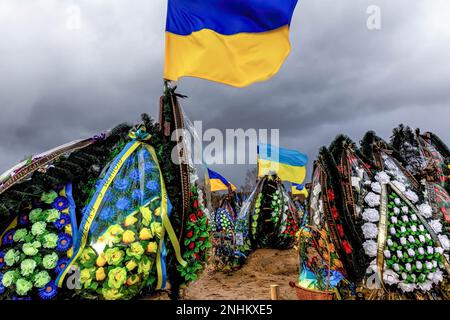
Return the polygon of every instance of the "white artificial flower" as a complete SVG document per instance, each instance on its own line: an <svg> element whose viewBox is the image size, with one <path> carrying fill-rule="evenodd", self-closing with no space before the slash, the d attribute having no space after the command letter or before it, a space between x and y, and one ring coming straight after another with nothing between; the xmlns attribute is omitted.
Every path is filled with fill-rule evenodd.
<svg viewBox="0 0 450 320"><path fill-rule="evenodd" d="M440 242L442 246L445 250L449 250L450 248L450 241L447 235L439 235L438 237Z"/></svg>
<svg viewBox="0 0 450 320"><path fill-rule="evenodd" d="M417 194L413 191L412 190L408 190L403 194L413 203L419 202L418 201L419 199Z"/></svg>
<svg viewBox="0 0 450 320"><path fill-rule="evenodd" d="M365 251L366 255L367 255L370 257L375 257L377 254L377 244L375 241L371 240L368 240L363 243L363 247Z"/></svg>
<svg viewBox="0 0 450 320"><path fill-rule="evenodd" d="M434 268L436 268L438 263L436 262L438 261L434 260L432 262Z"/></svg>
<svg viewBox="0 0 450 320"><path fill-rule="evenodd" d="M388 250L384 250L384 256L388 259L392 258L391 257L391 252Z"/></svg>
<svg viewBox="0 0 450 320"><path fill-rule="evenodd" d="M405 233L406 232L406 228L403 226L401 226L400 231L401 233Z"/></svg>
<svg viewBox="0 0 450 320"><path fill-rule="evenodd" d="M395 216L391 217L391 221L393 224L397 224L398 222L398 221L397 217L393 217Z"/></svg>
<svg viewBox="0 0 450 320"><path fill-rule="evenodd" d="M384 283L391 285L396 284L400 282L399 277L399 275L395 272L392 270L388 269L384 271L383 276Z"/></svg>
<svg viewBox="0 0 450 320"><path fill-rule="evenodd" d="M400 266L396 263L394 263L393 266L394 270L397 272L400 270Z"/></svg>
<svg viewBox="0 0 450 320"><path fill-rule="evenodd" d="M423 266L422 265L421 261L416 261L416 268L419 270L421 270Z"/></svg>
<svg viewBox="0 0 450 320"><path fill-rule="evenodd" d="M389 176L386 172L382 171L378 173L377 173L375 177L375 180L382 184L386 184L390 182L390 180L391 180Z"/></svg>
<svg viewBox="0 0 450 320"><path fill-rule="evenodd" d="M443 275L442 271L438 270L434 273L434 277L433 282L436 284L442 281L443 279Z"/></svg>
<svg viewBox="0 0 450 320"><path fill-rule="evenodd" d="M372 223L364 223L361 228L366 239L373 239L377 237L378 233L378 229L376 225Z"/></svg>
<svg viewBox="0 0 450 320"><path fill-rule="evenodd" d="M378 182L373 182L371 185L371 187L372 191L378 194L382 193L381 192L381 184Z"/></svg>
<svg viewBox="0 0 450 320"><path fill-rule="evenodd" d="M403 254L401 250L397 250L397 252L396 253L398 258L401 259L403 256Z"/></svg>
<svg viewBox="0 0 450 320"><path fill-rule="evenodd" d="M435 250L434 251L439 254L443 254L444 250L442 247L437 247L433 249Z"/></svg>
<svg viewBox="0 0 450 320"><path fill-rule="evenodd" d="M378 272L377 271L377 259L373 259L375 260L372 260L370 264L369 265L369 266L366 271L366 273L370 274Z"/></svg>
<svg viewBox="0 0 450 320"><path fill-rule="evenodd" d="M419 229L422 233L425 229L423 225L419 225Z"/></svg>
<svg viewBox="0 0 450 320"><path fill-rule="evenodd" d="M415 238L411 235L408 236L408 241L411 243L415 243Z"/></svg>
<svg viewBox="0 0 450 320"><path fill-rule="evenodd" d="M430 234L429 233L425 234L426 241L427 240L431 240L432 239Z"/></svg>
<svg viewBox="0 0 450 320"><path fill-rule="evenodd" d="M398 197L394 199L394 203L397 205L400 205L401 203L400 197L399 199Z"/></svg>
<svg viewBox="0 0 450 320"><path fill-rule="evenodd" d="M370 192L366 195L365 200L365 202L371 207L379 206L380 204L380 195L378 195L372 192Z"/></svg>
<svg viewBox="0 0 450 320"><path fill-rule="evenodd" d="M402 282L398 284L398 287L405 293L414 291L415 288L415 284L410 284L403 282Z"/></svg>
<svg viewBox="0 0 450 320"><path fill-rule="evenodd" d="M433 229L435 233L440 234L442 231L442 225L439 220L433 220L429 221L429 224L432 229Z"/></svg>
<svg viewBox="0 0 450 320"><path fill-rule="evenodd" d="M409 208L407 206L403 206L401 209L403 213L408 213L409 212Z"/></svg>
<svg viewBox="0 0 450 320"><path fill-rule="evenodd" d="M428 218L427 219L432 217L432 207L428 204L424 204L426 203L419 205L419 212L424 218Z"/></svg>
<svg viewBox="0 0 450 320"><path fill-rule="evenodd" d="M418 219L416 214L412 214L411 216L411 220L413 221L417 221Z"/></svg>
<svg viewBox="0 0 450 320"><path fill-rule="evenodd" d="M409 218L405 215L404 215L401 217L403 222L408 222L409 220Z"/></svg>
<svg viewBox="0 0 450 320"><path fill-rule="evenodd" d="M387 242L387 244L389 247L393 245L393 241L390 239L388 239Z"/></svg>
<svg viewBox="0 0 450 320"><path fill-rule="evenodd" d="M416 256L415 255L415 251L413 249L409 248L408 248L407 252L410 257Z"/></svg>
<svg viewBox="0 0 450 320"><path fill-rule="evenodd" d="M360 190L360 184L361 178L353 176L351 178L351 183L354 188L359 192Z"/></svg>
<svg viewBox="0 0 450 320"><path fill-rule="evenodd" d="M399 191L403 192L402 193L406 191L406 188L404 184L398 181L394 180L393 182L392 180L392 184L399 189Z"/></svg>
<svg viewBox="0 0 450 320"><path fill-rule="evenodd" d="M390 227L390 233L391 235L395 235L396 233L396 229L394 227Z"/></svg>
<svg viewBox="0 0 450 320"><path fill-rule="evenodd" d="M363 219L369 222L378 222L380 217L379 214L378 210L372 208L369 208L365 209L362 215Z"/></svg>
<svg viewBox="0 0 450 320"><path fill-rule="evenodd" d="M408 263L405 265L405 267L407 271L411 271L412 266L410 265L412 264Z"/></svg>
<svg viewBox="0 0 450 320"><path fill-rule="evenodd" d="M401 275L402 279L405 280L406 280L408 275L406 274L408 273L403 272Z"/></svg>
<svg viewBox="0 0 450 320"><path fill-rule="evenodd" d="M434 276L435 274L431 272L432 273L428 273L427 278L427 279L432 281L434 278Z"/></svg>
<svg viewBox="0 0 450 320"><path fill-rule="evenodd" d="M425 251L423 247L419 247L421 248L418 248L418 252L420 255L424 255L425 253Z"/></svg>
<svg viewBox="0 0 450 320"><path fill-rule="evenodd" d="M431 255L432 253L433 255L434 251L433 247L429 246L427 246L427 254Z"/></svg>
<svg viewBox="0 0 450 320"><path fill-rule="evenodd" d="M430 261L426 261L425 266L427 270L431 270L433 267L433 265Z"/></svg>
<svg viewBox="0 0 450 320"><path fill-rule="evenodd" d="M407 239L405 237L401 237L400 240L401 245L406 245L407 243Z"/></svg>
<svg viewBox="0 0 450 320"><path fill-rule="evenodd" d="M416 232L417 231L417 227L414 225L413 225L410 227L412 232Z"/></svg>
<svg viewBox="0 0 450 320"><path fill-rule="evenodd" d="M419 235L419 241L423 243L425 242L425 237L423 235Z"/></svg>
<svg viewBox="0 0 450 320"><path fill-rule="evenodd" d="M434 283L430 281L426 281L426 282L419 284L418 285L419 288L424 291L428 291L431 290L433 284Z"/></svg>
<svg viewBox="0 0 450 320"><path fill-rule="evenodd" d="M397 207L394 208L394 212L397 216L400 212L400 209Z"/></svg>

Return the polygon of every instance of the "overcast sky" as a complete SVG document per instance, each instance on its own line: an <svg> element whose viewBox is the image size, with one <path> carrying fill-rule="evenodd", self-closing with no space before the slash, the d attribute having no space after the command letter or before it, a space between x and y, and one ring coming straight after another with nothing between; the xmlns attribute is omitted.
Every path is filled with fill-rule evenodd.
<svg viewBox="0 0 450 320"><path fill-rule="evenodd" d="M233 88L199 79L186 78L179 82L179 92L190 96L182 105L190 120L203 120L203 128L280 128L282 146L297 149L309 155L311 163L321 145L328 145L338 132L347 134L357 141L371 128L387 140L393 127L400 123L436 132L446 142L450 142L450 18L450 0L425 1L421 0L305 0L299 2L291 26L292 53L278 74L269 81L241 89ZM4 171L28 155L35 154L72 140L91 136L124 121L136 122L143 111L157 117L158 100L162 90L166 0L0 0L0 171ZM377 4L381 10L381 30L370 30L366 27L367 7ZM247 166L213 166L236 183L242 183ZM73 22L76 5L81 11L80 29Z"/></svg>

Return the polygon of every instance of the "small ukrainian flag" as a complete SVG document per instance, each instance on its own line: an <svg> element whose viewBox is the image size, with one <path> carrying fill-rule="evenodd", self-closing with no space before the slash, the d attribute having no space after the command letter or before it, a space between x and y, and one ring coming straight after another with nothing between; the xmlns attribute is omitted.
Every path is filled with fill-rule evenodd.
<svg viewBox="0 0 450 320"><path fill-rule="evenodd" d="M180 77L187 76L197 77L238 87L243 87L258 81L264 81L276 74L283 64L290 51L289 30L290 23L298 0L169 0L166 29L166 44L164 76L168 80L177 81Z"/></svg>
<svg viewBox="0 0 450 320"><path fill-rule="evenodd" d="M309 194L308 191L303 184L300 184L292 183L291 190L292 194L295 195L304 195L306 199L307 198Z"/></svg>
<svg viewBox="0 0 450 320"><path fill-rule="evenodd" d="M226 180L223 176L216 172L212 170L208 169L208 175L211 192L220 191L228 191L230 186L232 191L236 191L236 187L231 183Z"/></svg>
<svg viewBox="0 0 450 320"><path fill-rule="evenodd" d="M304 182L306 175L306 166L308 159L306 155L294 150L277 147L268 144L266 145L258 145L258 176L261 177L275 172L281 180L291 182L297 184L301 184Z"/></svg>

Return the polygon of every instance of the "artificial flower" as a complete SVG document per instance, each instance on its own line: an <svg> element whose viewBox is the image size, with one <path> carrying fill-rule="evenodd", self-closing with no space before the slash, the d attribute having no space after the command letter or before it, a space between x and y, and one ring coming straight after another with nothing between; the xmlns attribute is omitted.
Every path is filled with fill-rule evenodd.
<svg viewBox="0 0 450 320"><path fill-rule="evenodd" d="M124 231L120 225L113 225L108 228L109 235L110 233L113 236L121 236Z"/></svg>
<svg viewBox="0 0 450 320"><path fill-rule="evenodd" d="M54 233L49 233L45 235L44 235L42 239L42 246L45 248L51 249L56 248L58 240L58 236Z"/></svg>
<svg viewBox="0 0 450 320"><path fill-rule="evenodd" d="M150 227L151 227L152 232L156 237L161 238L162 228L162 227L161 223L156 222L152 222Z"/></svg>
<svg viewBox="0 0 450 320"><path fill-rule="evenodd" d="M397 205L400 205L401 203L400 197L399 199L398 197L394 199L394 203Z"/></svg>
<svg viewBox="0 0 450 320"><path fill-rule="evenodd" d="M126 251L127 255L135 258L140 259L140 258L144 252L144 248L142 246L139 242L135 242L130 245L130 246Z"/></svg>
<svg viewBox="0 0 450 320"><path fill-rule="evenodd" d="M123 243L128 244L129 244L135 241L135 234L134 232L130 230L127 230L123 233L122 238Z"/></svg>
<svg viewBox="0 0 450 320"><path fill-rule="evenodd" d="M90 247L85 247L87 248L84 248L80 256L80 262L82 265L91 264L96 259L97 255L94 250Z"/></svg>
<svg viewBox="0 0 450 320"><path fill-rule="evenodd" d="M42 209L38 208L33 210L29 213L29 219L32 223L36 223L36 222L44 220L44 217Z"/></svg>
<svg viewBox="0 0 450 320"><path fill-rule="evenodd" d="M45 269L53 269L57 266L58 260L58 256L55 252L51 252L53 253L44 256L42 262Z"/></svg>
<svg viewBox="0 0 450 320"><path fill-rule="evenodd" d="M159 191L159 183L156 181L151 180L146 183L146 188L149 189L150 192L155 193Z"/></svg>
<svg viewBox="0 0 450 320"><path fill-rule="evenodd" d="M389 183L391 179L387 173L383 171L376 173L375 180L377 181L381 184L385 184Z"/></svg>
<svg viewBox="0 0 450 320"><path fill-rule="evenodd" d="M105 269L102 267L101 267L96 270L96 280L99 281L103 281L106 277Z"/></svg>
<svg viewBox="0 0 450 320"><path fill-rule="evenodd" d="M379 214L378 210L371 208L366 208L363 213L362 215L363 219L369 222L378 222L380 217Z"/></svg>
<svg viewBox="0 0 450 320"><path fill-rule="evenodd" d="M400 282L398 285L399 288L405 293L414 291L415 287L415 284L410 283Z"/></svg>
<svg viewBox="0 0 450 320"><path fill-rule="evenodd" d="M67 225L71 222L71 219L69 215L67 214L61 214L59 218L54 222L54 225L56 229L61 230Z"/></svg>
<svg viewBox="0 0 450 320"><path fill-rule="evenodd" d="M413 203L415 203L419 201L418 195L413 191L412 190L408 190L403 194Z"/></svg>
<svg viewBox="0 0 450 320"><path fill-rule="evenodd" d="M378 194L382 193L381 192L381 184L378 182L373 182L372 184L371 182L371 187L372 191Z"/></svg>
<svg viewBox="0 0 450 320"><path fill-rule="evenodd" d="M131 202L128 198L124 197L118 199L115 205L117 210L121 211L122 212L126 211L130 208Z"/></svg>
<svg viewBox="0 0 450 320"><path fill-rule="evenodd" d="M139 220L134 216L136 215L130 215L126 217L124 223L125 227L128 227L133 225Z"/></svg>
<svg viewBox="0 0 450 320"><path fill-rule="evenodd" d="M397 190L398 188L400 192L404 193L406 190L406 188L404 184L398 181L394 180L393 179L392 183L396 188L397 186Z"/></svg>
<svg viewBox="0 0 450 320"><path fill-rule="evenodd" d="M14 233L13 240L16 242L20 242L25 241L25 237L26 237L28 233L26 229L19 229Z"/></svg>
<svg viewBox="0 0 450 320"><path fill-rule="evenodd" d="M450 241L447 235L438 235L439 242L441 243L442 247L446 250L450 250Z"/></svg>
<svg viewBox="0 0 450 320"><path fill-rule="evenodd" d="M126 269L121 267L119 267L112 269L108 274L108 287L116 289L120 289L122 285L126 283L127 278L127 274Z"/></svg>
<svg viewBox="0 0 450 320"><path fill-rule="evenodd" d="M427 204L424 203L419 206L419 211L420 215L427 219L432 217L432 207L428 204Z"/></svg>
<svg viewBox="0 0 450 320"><path fill-rule="evenodd" d="M138 275L132 275L127 279L126 284L129 286L131 286L139 282L140 278Z"/></svg>
<svg viewBox="0 0 450 320"><path fill-rule="evenodd" d="M27 294L32 288L33 286L32 282L29 281L23 278L21 278L17 280L15 284L16 288L16 292L19 296L23 296Z"/></svg>
<svg viewBox="0 0 450 320"><path fill-rule="evenodd" d="M7 288L11 286L18 278L19 277L19 273L16 271L10 270L3 274L2 281L1 280L2 285L6 287Z"/></svg>
<svg viewBox="0 0 450 320"><path fill-rule="evenodd" d="M395 272L392 270L388 269L383 272L383 279L385 284L391 285L396 284L400 282L399 277L399 275Z"/></svg>
<svg viewBox="0 0 450 320"><path fill-rule="evenodd" d="M7 251L4 257L5 264L8 266L12 266L20 260L20 252L14 249L11 249Z"/></svg>
<svg viewBox="0 0 450 320"><path fill-rule="evenodd" d="M430 246L427 246L427 254L433 254L434 252L434 248Z"/></svg>
<svg viewBox="0 0 450 320"><path fill-rule="evenodd" d="M128 271L132 271L139 265L133 260L129 260L131 261L128 261L125 265Z"/></svg>
<svg viewBox="0 0 450 320"><path fill-rule="evenodd" d="M114 217L115 213L114 209L110 207L104 207L101 211L100 210L99 219L103 221L108 221L112 218Z"/></svg>
<svg viewBox="0 0 450 320"><path fill-rule="evenodd" d="M84 268L86 269L82 269L80 273L80 284L82 284L86 289L92 282L92 275L95 269L93 268Z"/></svg>
<svg viewBox="0 0 450 320"><path fill-rule="evenodd" d="M113 248L107 249L105 252L105 257L109 265L115 265L113 266L120 264L123 260L125 256L125 252L116 247Z"/></svg>
<svg viewBox="0 0 450 320"><path fill-rule="evenodd" d="M429 221L429 223L430 227L434 230L434 232L438 234L442 233L442 225L439 220L433 220Z"/></svg>
<svg viewBox="0 0 450 320"><path fill-rule="evenodd" d="M29 217L28 214L20 214L19 217L19 225L24 226L24 225L28 225L29 221Z"/></svg>
<svg viewBox="0 0 450 320"><path fill-rule="evenodd" d="M0 251L0 270L4 267L5 263L4 257L5 255L6 254L2 251Z"/></svg>
<svg viewBox="0 0 450 320"><path fill-rule="evenodd" d="M60 274L66 267L69 261L70 260L66 257L62 257L57 263L57 267L56 265L55 270L56 274Z"/></svg>
<svg viewBox="0 0 450 320"><path fill-rule="evenodd" d="M400 214L400 209L397 207L396 206L393 210L396 215Z"/></svg>
<svg viewBox="0 0 450 320"><path fill-rule="evenodd" d="M61 214L60 211L59 211L55 209L49 209L51 210L47 210L43 213L46 215L46 222L51 223L53 223L58 220Z"/></svg>
<svg viewBox="0 0 450 320"><path fill-rule="evenodd" d="M395 216L391 217L391 221L393 224L397 224L398 222L398 221L397 217L393 217Z"/></svg>
<svg viewBox="0 0 450 320"><path fill-rule="evenodd" d="M40 288L44 287L51 279L47 271L40 271L39 273L35 274L34 279L33 277L34 285L35 287Z"/></svg>
<svg viewBox="0 0 450 320"><path fill-rule="evenodd" d="M384 254L385 258L390 259L391 257L391 252L388 250L384 250Z"/></svg>
<svg viewBox="0 0 450 320"><path fill-rule="evenodd" d="M107 260L104 253L103 253L99 255L96 260L96 265L97 267L101 267L105 266L105 265L107 262Z"/></svg>
<svg viewBox="0 0 450 320"><path fill-rule="evenodd" d="M139 233L139 239L143 241L151 239L153 236L153 235L150 229L146 228L142 228Z"/></svg>
<svg viewBox="0 0 450 320"><path fill-rule="evenodd" d="M401 237L400 240L400 244L404 246L407 244L407 239L405 237Z"/></svg>
<svg viewBox="0 0 450 320"><path fill-rule="evenodd" d="M124 294L120 293L118 289L115 289L103 288L101 292L102 292L102 294L106 300L115 300L120 299L123 295Z"/></svg>
<svg viewBox="0 0 450 320"><path fill-rule="evenodd" d="M418 284L418 288L424 291L428 291L431 290L433 283L431 281L428 281Z"/></svg>
<svg viewBox="0 0 450 320"><path fill-rule="evenodd" d="M130 181L127 179L117 179L114 183L114 187L116 190L123 191L127 190L130 184Z"/></svg>
<svg viewBox="0 0 450 320"><path fill-rule="evenodd" d="M151 260L144 256L144 258L139 262L138 269L138 273L142 273L147 274L149 273L152 266L152 264Z"/></svg>
<svg viewBox="0 0 450 320"><path fill-rule="evenodd" d="M365 251L366 255L367 255L370 257L375 257L377 254L377 244L375 241L371 240L368 240L363 243L363 247Z"/></svg>
<svg viewBox="0 0 450 320"><path fill-rule="evenodd" d="M72 242L73 242L72 238L69 234L65 233L61 233L58 235L57 248L56 246L57 251L61 252L65 252L69 250L72 246Z"/></svg>
<svg viewBox="0 0 450 320"><path fill-rule="evenodd" d="M21 275L25 277L31 275L34 271L37 265L35 260L31 259L24 259L21 263L20 267L21 271Z"/></svg>
<svg viewBox="0 0 450 320"><path fill-rule="evenodd" d="M419 220L418 219L416 214L412 214L411 216L411 220L415 222L415 221Z"/></svg>
<svg viewBox="0 0 450 320"><path fill-rule="evenodd" d="M38 295L41 299L45 300L49 300L54 298L57 294L58 289L54 281L51 281L48 283L42 288L38 290Z"/></svg>
<svg viewBox="0 0 450 320"><path fill-rule="evenodd" d="M155 209L154 214L156 216L160 216L161 214L161 208L159 207Z"/></svg>
<svg viewBox="0 0 450 320"><path fill-rule="evenodd" d="M368 239L373 239L377 237L378 233L378 229L376 225L370 222L363 224L362 227L361 226L365 238Z"/></svg>
<svg viewBox="0 0 450 320"><path fill-rule="evenodd" d="M51 191L47 193L43 193L40 200L45 203L48 204L52 204L58 196L58 195L55 191Z"/></svg>
<svg viewBox="0 0 450 320"><path fill-rule="evenodd" d="M37 221L39 222L36 222L32 225L31 232L34 236L39 236L43 234L45 232L46 228L46 223L41 221Z"/></svg>
<svg viewBox="0 0 450 320"><path fill-rule="evenodd" d="M68 208L69 206L69 202L67 198L62 196L56 198L53 204L53 208L59 211L62 211Z"/></svg>
<svg viewBox="0 0 450 320"><path fill-rule="evenodd" d="M14 242L14 238L15 230L13 229L9 230L4 234L2 241L2 245L9 245L13 243Z"/></svg>
<svg viewBox="0 0 450 320"><path fill-rule="evenodd" d="M147 246L146 251L149 253L155 253L157 252L158 246L156 242L149 242Z"/></svg>
<svg viewBox="0 0 450 320"><path fill-rule="evenodd" d="M380 195L378 195L372 192L369 192L364 199L367 204L371 207L379 206L380 204Z"/></svg>

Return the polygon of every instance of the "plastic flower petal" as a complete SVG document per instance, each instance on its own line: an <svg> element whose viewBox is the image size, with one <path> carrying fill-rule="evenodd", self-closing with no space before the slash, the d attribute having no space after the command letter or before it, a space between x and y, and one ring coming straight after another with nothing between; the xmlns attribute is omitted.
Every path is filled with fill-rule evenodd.
<svg viewBox="0 0 450 320"><path fill-rule="evenodd" d="M69 215L67 214L61 214L59 218L54 222L54 225L56 229L61 230L67 225L71 222L71 219Z"/></svg>
<svg viewBox="0 0 450 320"><path fill-rule="evenodd" d="M57 248L56 246L57 251L61 252L65 252L69 250L72 246L72 236L66 233L61 233L58 235Z"/></svg>
<svg viewBox="0 0 450 320"><path fill-rule="evenodd" d="M58 289L54 281L50 281L50 282L46 284L43 288L39 289L38 294L39 297L43 300L48 300L52 299L57 295Z"/></svg>
<svg viewBox="0 0 450 320"><path fill-rule="evenodd" d="M69 202L67 198L61 196L56 198L53 204L53 208L59 211L62 211L68 208L69 206Z"/></svg>
<svg viewBox="0 0 450 320"><path fill-rule="evenodd" d="M46 228L46 223L41 221L37 221L39 222L36 222L32 225L31 232L34 236L39 236L43 234L45 232Z"/></svg>
<svg viewBox="0 0 450 320"><path fill-rule="evenodd" d="M58 236L54 233L51 233L44 235L42 242L43 247L49 249L51 249L56 248L58 239Z"/></svg>
<svg viewBox="0 0 450 320"><path fill-rule="evenodd" d="M19 296L23 296L27 294L32 288L33 287L32 282L29 281L23 278L21 278L17 280L15 285L16 287L16 292Z"/></svg>
<svg viewBox="0 0 450 320"><path fill-rule="evenodd" d="M7 251L4 257L4 260L6 265L11 267L12 266L20 260L20 252L14 249L11 249Z"/></svg>
<svg viewBox="0 0 450 320"><path fill-rule="evenodd" d="M61 214L57 209L49 209L51 210L47 210L44 212L46 216L46 222L50 223L54 223L57 219L58 220Z"/></svg>
<svg viewBox="0 0 450 320"><path fill-rule="evenodd" d="M108 273L108 287L116 289L120 289L127 279L127 273L125 268L118 267L113 269Z"/></svg>
<svg viewBox="0 0 450 320"><path fill-rule="evenodd" d="M47 193L43 193L41 197L41 201L47 204L52 204L57 197L58 197L58 195L55 191L51 191Z"/></svg>
<svg viewBox="0 0 450 320"><path fill-rule="evenodd" d="M47 271L40 271L39 273L35 274L34 279L33 277L34 285L35 287L40 288L44 287L51 279Z"/></svg>
<svg viewBox="0 0 450 320"><path fill-rule="evenodd" d="M42 262L45 269L53 269L57 266L58 260L58 256L54 251L53 253L46 255L43 257L43 261Z"/></svg>
<svg viewBox="0 0 450 320"><path fill-rule="evenodd" d="M25 277L31 275L34 271L37 265L35 260L31 259L24 259L21 263L20 267L21 271L21 275Z"/></svg>
<svg viewBox="0 0 450 320"><path fill-rule="evenodd" d="M35 223L39 221L43 221L44 219L44 217L42 209L38 208L33 210L29 213L29 220L33 223Z"/></svg>
<svg viewBox="0 0 450 320"><path fill-rule="evenodd" d="M20 242L24 241L28 233L26 229L19 229L14 233L13 240L16 242Z"/></svg>

